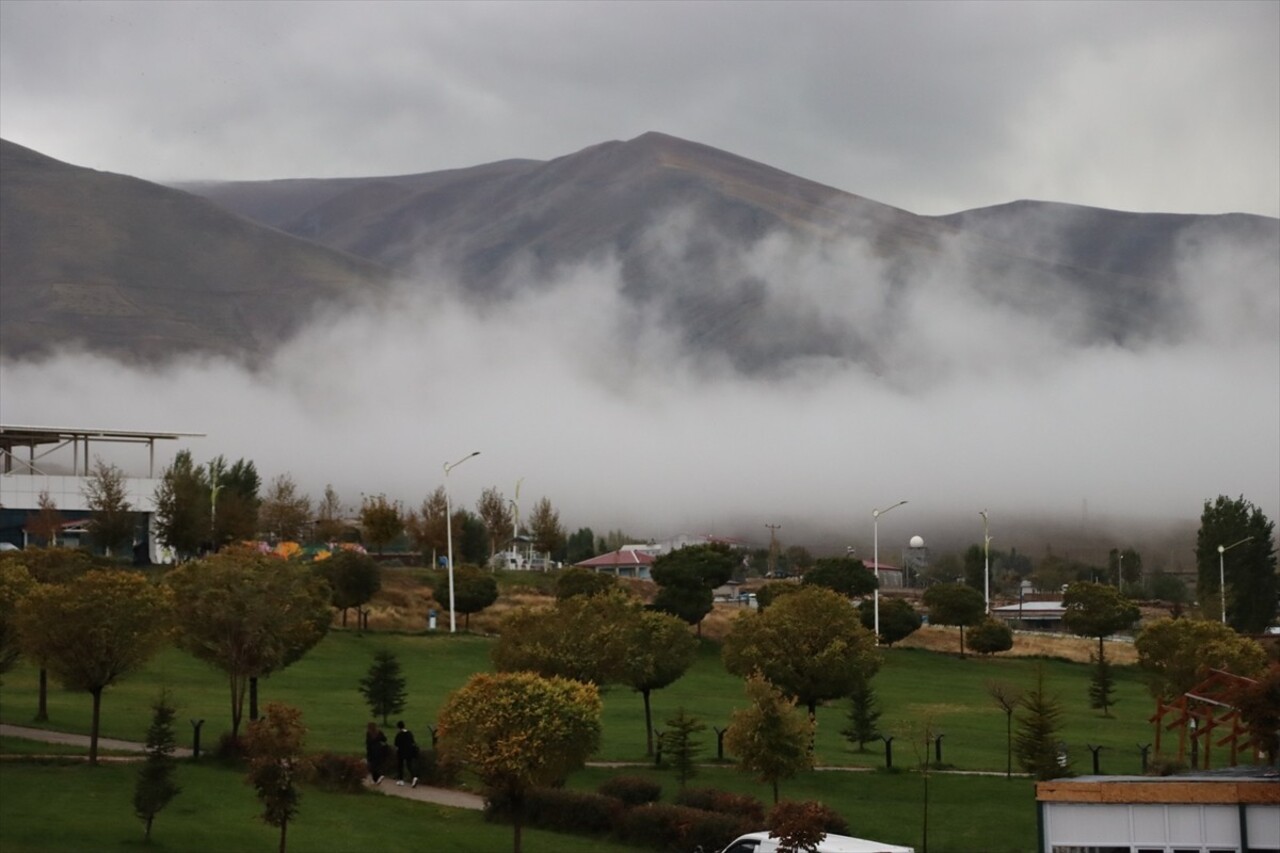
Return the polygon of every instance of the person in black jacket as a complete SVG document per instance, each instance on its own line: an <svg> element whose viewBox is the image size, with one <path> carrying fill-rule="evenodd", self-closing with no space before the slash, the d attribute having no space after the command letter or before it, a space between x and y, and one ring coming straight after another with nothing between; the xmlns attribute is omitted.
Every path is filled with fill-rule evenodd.
<svg viewBox="0 0 1280 853"><path fill-rule="evenodd" d="M370 777L375 785L380 783L383 777L382 768L386 753L389 749L386 736L374 722L368 722L366 730L366 761Z"/></svg>
<svg viewBox="0 0 1280 853"><path fill-rule="evenodd" d="M415 761L418 752L418 748L413 735L406 727L404 721L398 721L396 725L397 731L394 740L398 760L397 775L397 785L403 786L406 768L411 779L410 787L416 787L418 780Z"/></svg>

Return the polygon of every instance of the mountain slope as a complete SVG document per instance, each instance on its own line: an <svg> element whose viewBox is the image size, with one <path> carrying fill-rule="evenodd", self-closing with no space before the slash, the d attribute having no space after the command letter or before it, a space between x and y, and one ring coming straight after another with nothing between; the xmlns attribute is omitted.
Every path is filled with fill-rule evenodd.
<svg viewBox="0 0 1280 853"><path fill-rule="evenodd" d="M205 199L137 179L68 165L7 141L0 141L0 337L6 357L31 356L65 346L79 346L126 360L158 361L183 352L217 353L252 360L298 329L319 306L382 290L389 277L377 264L294 238L230 214Z"/></svg>

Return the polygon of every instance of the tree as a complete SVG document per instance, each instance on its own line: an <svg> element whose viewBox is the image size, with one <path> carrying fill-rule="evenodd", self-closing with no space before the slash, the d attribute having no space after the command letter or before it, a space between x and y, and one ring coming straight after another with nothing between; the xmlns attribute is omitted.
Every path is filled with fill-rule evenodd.
<svg viewBox="0 0 1280 853"><path fill-rule="evenodd" d="M1276 553L1274 547L1274 524L1255 506L1242 497L1235 500L1220 495L1214 503L1205 502L1196 544L1197 574L1197 595L1206 614L1221 617L1219 602L1221 598L1220 571L1226 577L1226 622L1241 633L1260 633L1276 618L1278 585Z"/></svg>
<svg viewBox="0 0 1280 853"><path fill-rule="evenodd" d="M492 558L499 551L499 542L506 542L510 536L513 526L513 515L509 503L496 487L485 488L477 504L476 511L485 528L488 545L488 558Z"/></svg>
<svg viewBox="0 0 1280 853"><path fill-rule="evenodd" d="M726 747L739 759L739 769L756 774L760 781L771 784L774 804L779 802L779 782L813 766L811 745L815 724L794 706L790 699L758 674L747 677L745 688L750 703L747 707L733 712L725 738Z"/></svg>
<svg viewBox="0 0 1280 853"><path fill-rule="evenodd" d="M34 536L48 547L56 547L59 535L66 518L58 510L56 502L46 491L41 491L38 497L38 511L28 517L23 530L30 535Z"/></svg>
<svg viewBox="0 0 1280 853"><path fill-rule="evenodd" d="M171 465L165 469L154 495L156 531L159 539L175 550L179 559L188 559L195 556L211 537L211 502L209 485L202 469L194 464L190 451L180 450Z"/></svg>
<svg viewBox="0 0 1280 853"><path fill-rule="evenodd" d="M259 508L259 526L273 541L300 541L312 518L311 500L307 495L299 493L298 487L288 473L279 475L272 480Z"/></svg>
<svg viewBox="0 0 1280 853"><path fill-rule="evenodd" d="M45 548L29 547L18 552L0 552L0 564L25 566L35 583L44 584L65 583L82 575L93 567L93 560L87 552L77 549L61 547L51 547ZM40 663L38 678L38 700L36 721L48 721L47 701L48 671L44 665Z"/></svg>
<svg viewBox="0 0 1280 853"><path fill-rule="evenodd" d="M868 595L876 589L878 584L874 574L866 568L861 560L850 557L818 558L804 575L802 583L820 586L830 589L849 597Z"/></svg>
<svg viewBox="0 0 1280 853"><path fill-rule="evenodd" d="M529 672L491 674L477 674L447 699L438 719L439 747L443 760L465 763L478 777L492 800L499 796L512 804L514 821L513 851L520 853L524 797L530 789L562 780L581 767L599 745L601 701L595 686L561 678L545 678Z"/></svg>
<svg viewBox="0 0 1280 853"><path fill-rule="evenodd" d="M447 548L448 529L446 520L448 512L446 495L442 485L423 501L414 526L410 528L410 535L425 558L429 552L431 556L430 563L433 567L439 565L437 556Z"/></svg>
<svg viewBox="0 0 1280 853"><path fill-rule="evenodd" d="M597 554L594 534L590 527L584 527L568 537L566 544L565 559L567 563L574 564L591 558Z"/></svg>
<svg viewBox="0 0 1280 853"><path fill-rule="evenodd" d="M1220 622L1185 619L1159 619L1145 626L1135 639L1139 665L1149 675L1151 692L1157 698L1171 700L1189 691L1204 678L1209 669L1219 669L1250 678L1261 673L1266 664L1266 652L1256 641L1242 636Z"/></svg>
<svg viewBox="0 0 1280 853"><path fill-rule="evenodd" d="M1036 686L1022 697L1021 703L1022 711L1017 720L1017 733L1014 740L1014 750L1023 769L1032 774L1039 780L1047 780L1067 775L1070 769L1059 760L1058 743L1061 726L1062 708L1058 699L1046 692L1042 670L1037 673Z"/></svg>
<svg viewBox="0 0 1280 853"><path fill-rule="evenodd" d="M922 619L920 615L906 598L885 598L880 600L880 640L883 645L890 646L912 634L921 627ZM874 630L875 624L874 601L867 599L859 603L858 610L863 626L870 630Z"/></svg>
<svg viewBox="0 0 1280 853"><path fill-rule="evenodd" d="M317 515L314 534L316 541L323 543L332 543L340 540L345 528L341 502L337 493L331 485L327 484L324 490L323 497L317 509Z"/></svg>
<svg viewBox="0 0 1280 853"><path fill-rule="evenodd" d="M926 590L923 596L923 602L929 610L930 624L954 625L960 627L960 657L965 657L964 636L964 627L978 624L984 617L985 603L981 593L967 585L955 583L934 584Z"/></svg>
<svg viewBox="0 0 1280 853"><path fill-rule="evenodd" d="M1184 605L1188 604L1189 598L1186 584L1177 576L1157 571L1146 576L1145 589L1146 598L1159 600L1169 604L1174 617L1180 616Z"/></svg>
<svg viewBox="0 0 1280 853"><path fill-rule="evenodd" d="M561 677L601 685L620 682L625 669L632 632L630 628L641 606L618 588L605 594L586 597L577 596L557 601L553 607L541 609L521 607L504 616L499 628L499 638L491 653L495 668L502 672L529 671L548 677Z"/></svg>
<svg viewBox="0 0 1280 853"><path fill-rule="evenodd" d="M560 522L559 512L554 509L548 498L543 497L535 505L529 519L529 528L535 550L547 554L549 559L552 553L557 551L563 546L565 539L565 532Z"/></svg>
<svg viewBox="0 0 1280 853"><path fill-rule="evenodd" d="M133 808L138 818L144 822L144 839L149 843L154 819L181 790L173 778L176 765L173 755L176 745L173 727L177 711L170 703L167 695L163 690L152 706L152 720L147 732L145 749L146 757L139 771L133 798Z"/></svg>
<svg viewBox="0 0 1280 853"><path fill-rule="evenodd" d="M730 548L719 543L705 545L689 546L663 554L656 558L650 569L652 579L661 587L653 603L654 608L678 617L700 629L702 619L711 611L713 604L713 589L729 582L738 563Z"/></svg>
<svg viewBox="0 0 1280 853"><path fill-rule="evenodd" d="M1108 573L1105 581L1109 583L1113 579L1117 579L1124 584L1132 586L1138 583L1142 576L1142 560L1140 555L1133 547L1128 547L1122 550L1114 548L1108 552Z"/></svg>
<svg viewBox="0 0 1280 853"><path fill-rule="evenodd" d="M996 681L987 681L986 686L987 693L1006 716L1006 746L1007 756L1006 779L1011 778L1013 748L1012 733L1012 718L1015 711L1020 705L1022 697L1022 691L1007 683Z"/></svg>
<svg viewBox="0 0 1280 853"><path fill-rule="evenodd" d="M262 818L265 822L280 829L278 853L285 853L288 824L299 812L301 794L296 785L301 767L306 729L302 724L300 711L287 705L273 702L266 705L264 718L250 723L245 738L245 750L249 760L248 782L252 785L263 807Z"/></svg>
<svg viewBox="0 0 1280 853"><path fill-rule="evenodd" d="M164 590L151 584L144 575L138 572L93 570L67 583L42 585L32 588L18 605L16 623L22 647L28 655L59 678L68 689L88 691L93 699L90 745L90 764L96 764L102 693L105 688L138 669L166 642L170 621L170 600Z"/></svg>
<svg viewBox="0 0 1280 853"><path fill-rule="evenodd" d="M381 716L384 726L388 724L388 716L404 711L407 700L406 681L402 674L398 659L391 651L383 649L375 652L374 661L365 677L360 680L359 691L366 701L374 717Z"/></svg>
<svg viewBox="0 0 1280 853"><path fill-rule="evenodd" d="M767 610L743 615L736 620L723 645L723 661L731 673L746 677L758 672L769 682L807 707L811 718L815 717L817 704L822 701L848 695L860 679L869 679L877 670L880 662L872 634L862 626L856 612L840 594L823 588L802 586L797 592L778 598Z"/></svg>
<svg viewBox="0 0 1280 853"><path fill-rule="evenodd" d="M386 546L400 536L404 529L403 519L399 506L387 499L385 495L380 494L375 496L367 496L363 499L360 518L364 541L380 554Z"/></svg>
<svg viewBox="0 0 1280 853"><path fill-rule="evenodd" d="M578 596L589 596L609 591L617 586L617 579L612 575L577 566L572 566L559 573L555 583L555 593L557 600Z"/></svg>
<svg viewBox="0 0 1280 853"><path fill-rule="evenodd" d="M1280 750L1280 663L1272 662L1264 674L1252 684L1237 689L1231 700L1259 749L1264 752L1270 765L1275 767Z"/></svg>
<svg viewBox="0 0 1280 853"><path fill-rule="evenodd" d="M229 467L222 456L217 456L206 465L207 477L212 498L213 544L215 551L228 543L255 539L258 531L258 518L260 479L253 462L240 459Z"/></svg>
<svg viewBox="0 0 1280 853"><path fill-rule="evenodd" d="M25 565L16 561L6 561L0 564L0 677L9 671L20 657L21 649L15 619L18 603L37 583Z"/></svg>
<svg viewBox="0 0 1280 853"><path fill-rule="evenodd" d="M787 582L773 582L762 585L756 592L756 601L758 609L762 612L780 597L793 593L801 589L800 585Z"/></svg>
<svg viewBox="0 0 1280 853"><path fill-rule="evenodd" d="M128 500L124 474L120 468L97 459L92 473L85 483L83 491L88 506L92 514L88 525L91 538L109 557L115 548L122 550L132 545L136 524L136 517Z"/></svg>
<svg viewBox="0 0 1280 853"><path fill-rule="evenodd" d="M461 566L455 573L455 611L465 615L464 629L469 630L469 616L473 613L477 613L489 607L497 601L499 594L497 582L492 574L485 573L473 566Z"/></svg>
<svg viewBox="0 0 1280 853"><path fill-rule="evenodd" d="M682 620L661 612L636 610L629 626L630 631L624 642L628 649L620 681L642 695L644 707L647 744L646 755L653 755L653 730L650 699L652 691L667 687L685 674L697 655L698 643Z"/></svg>
<svg viewBox="0 0 1280 853"><path fill-rule="evenodd" d="M1004 621L987 617L973 627L970 637L970 648L979 654L986 655L1008 650L1013 647L1013 634L1011 629Z"/></svg>
<svg viewBox="0 0 1280 853"><path fill-rule="evenodd" d="M680 787L684 788L688 780L697 775L696 760L702 749L701 742L694 737L706 729L706 725L680 707L675 715L666 721L666 726L659 735L660 748L675 771Z"/></svg>
<svg viewBox="0 0 1280 853"><path fill-rule="evenodd" d="M381 588L381 571L376 561L368 555L352 548L338 548L329 557L314 564L314 569L327 583L331 592L331 605L342 612L342 626L346 626L347 609L355 608L359 611Z"/></svg>
<svg viewBox="0 0 1280 853"><path fill-rule="evenodd" d="M1078 582L1068 586L1063 598L1064 613L1063 624L1071 632L1080 636L1097 637L1099 650L1094 658L1095 668L1090 687L1091 707L1102 709L1103 716L1108 716L1114 690L1114 683L1108 663L1105 659L1104 638L1132 626L1139 618L1140 612L1137 606L1110 585L1084 582Z"/></svg>
<svg viewBox="0 0 1280 853"><path fill-rule="evenodd" d="M827 834L825 824L830 810L820 802L775 801L775 805L770 812L768 823L770 828L769 837L778 839L777 853L816 853Z"/></svg>
<svg viewBox="0 0 1280 853"><path fill-rule="evenodd" d="M881 712L877 705L875 693L870 678L858 682L850 692L850 708L847 719L849 724L840 733L851 743L856 744L858 752L866 752L865 744L880 737L877 725Z"/></svg>
<svg viewBox="0 0 1280 853"><path fill-rule="evenodd" d="M180 566L166 574L165 583L174 593L178 645L229 676L232 736L238 736L249 679L263 678L295 662L323 638L329 627L331 592L327 583L304 566L246 549L231 549L207 559Z"/></svg>

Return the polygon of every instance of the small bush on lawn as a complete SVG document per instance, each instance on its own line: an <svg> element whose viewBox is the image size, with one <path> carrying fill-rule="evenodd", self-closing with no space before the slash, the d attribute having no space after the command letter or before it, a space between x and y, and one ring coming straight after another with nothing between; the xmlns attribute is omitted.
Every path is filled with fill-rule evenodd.
<svg viewBox="0 0 1280 853"><path fill-rule="evenodd" d="M313 783L323 790L340 793L356 793L362 791L366 770L365 762L359 757L329 752L324 752L310 756L307 761L307 780Z"/></svg>
<svg viewBox="0 0 1280 853"><path fill-rule="evenodd" d="M765 813L763 802L753 796L720 790L713 788L688 788L678 793L675 798L676 804L723 814L734 815L744 819L752 819L757 825L764 823Z"/></svg>
<svg viewBox="0 0 1280 853"><path fill-rule="evenodd" d="M683 853L700 846L705 850L720 850L739 835L754 828L749 822L735 816L710 812L683 806L654 803L632 808L625 813L619 826L618 834L622 841L664 851Z"/></svg>
<svg viewBox="0 0 1280 853"><path fill-rule="evenodd" d="M526 826L561 832L602 835L611 833L617 825L624 807L617 799L599 794L546 788L540 788L526 794L523 804L523 822ZM505 796L496 795L487 800L485 813L487 819L493 822L512 822L514 806Z"/></svg>
<svg viewBox="0 0 1280 853"><path fill-rule="evenodd" d="M214 754L215 760L228 765L237 765L243 763L246 757L246 753L242 740L229 732L225 732L219 737Z"/></svg>
<svg viewBox="0 0 1280 853"><path fill-rule="evenodd" d="M806 801L802 803L787 803L788 807L803 806L812 815L817 817L822 829L828 833L848 835L850 828L846 819L824 803L812 801ZM774 814L771 812L767 826L771 829L775 828Z"/></svg>
<svg viewBox="0 0 1280 853"><path fill-rule="evenodd" d="M643 777L633 776L615 776L602 783L597 790L600 794L618 799L628 806L635 806L658 801L661 797L662 784Z"/></svg>

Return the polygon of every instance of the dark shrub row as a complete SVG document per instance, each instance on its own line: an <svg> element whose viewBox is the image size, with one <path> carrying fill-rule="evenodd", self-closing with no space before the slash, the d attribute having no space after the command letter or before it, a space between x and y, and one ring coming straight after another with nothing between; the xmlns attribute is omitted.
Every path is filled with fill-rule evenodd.
<svg viewBox="0 0 1280 853"><path fill-rule="evenodd" d="M614 838L620 841L663 851L718 850L743 833L759 829L763 821L761 804L753 798L709 789L701 799L718 804L720 811L654 802L662 794L660 785L638 777L619 777L602 784L600 793L577 792L558 789L539 789L527 794L521 808L524 825L554 831ZM504 797L493 797L486 804L486 818L492 821L511 822L515 805ZM745 809L740 813L733 810L732 803L740 803Z"/></svg>
<svg viewBox="0 0 1280 853"><path fill-rule="evenodd" d="M712 788L687 788L676 795L675 800L676 804L712 812L731 815L752 820L757 827L764 825L765 817L764 805L760 800L749 795L735 793Z"/></svg>
<svg viewBox="0 0 1280 853"><path fill-rule="evenodd" d="M362 790L367 771L365 761L359 757L329 752L324 752L308 756L306 764L307 770L306 779L324 790L341 793L355 793Z"/></svg>

